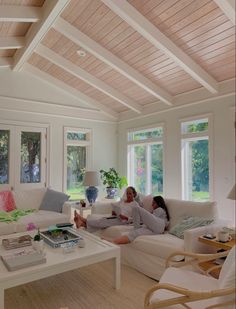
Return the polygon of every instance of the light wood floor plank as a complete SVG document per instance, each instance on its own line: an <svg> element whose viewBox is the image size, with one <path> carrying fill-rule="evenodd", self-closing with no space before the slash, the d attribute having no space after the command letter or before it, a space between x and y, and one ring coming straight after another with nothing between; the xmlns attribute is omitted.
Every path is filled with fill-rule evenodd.
<svg viewBox="0 0 236 309"><path fill-rule="evenodd" d="M97 309L142 309L145 292L157 282L145 276L133 269L122 265L121 272L121 289L117 291L112 286L112 263L108 261L68 272L6 290L5 295L5 309L84 309L92 308Z"/></svg>

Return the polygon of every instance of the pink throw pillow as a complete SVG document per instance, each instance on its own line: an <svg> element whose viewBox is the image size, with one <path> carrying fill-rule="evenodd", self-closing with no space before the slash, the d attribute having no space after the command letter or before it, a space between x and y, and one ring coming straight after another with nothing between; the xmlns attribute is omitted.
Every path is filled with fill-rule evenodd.
<svg viewBox="0 0 236 309"><path fill-rule="evenodd" d="M9 212L15 209L16 209L16 207L12 192L10 191L4 191L0 192L0 211L4 211Z"/></svg>

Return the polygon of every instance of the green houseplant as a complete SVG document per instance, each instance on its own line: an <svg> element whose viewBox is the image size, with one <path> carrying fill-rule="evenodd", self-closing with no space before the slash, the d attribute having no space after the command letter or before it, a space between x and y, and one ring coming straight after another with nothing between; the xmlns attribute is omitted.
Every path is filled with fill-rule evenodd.
<svg viewBox="0 0 236 309"><path fill-rule="evenodd" d="M117 171L113 168L111 168L107 171L103 170L100 170L101 178L104 186L105 185L107 189L107 198L111 198L110 199L114 198L114 197L117 192L117 188L121 189L128 184L125 176L120 176Z"/></svg>

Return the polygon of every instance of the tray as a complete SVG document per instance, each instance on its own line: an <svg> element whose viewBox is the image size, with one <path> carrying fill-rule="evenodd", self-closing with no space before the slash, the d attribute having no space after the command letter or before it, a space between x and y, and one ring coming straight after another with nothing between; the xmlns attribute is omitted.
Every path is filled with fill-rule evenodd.
<svg viewBox="0 0 236 309"><path fill-rule="evenodd" d="M5 239L2 240L2 244L5 249L8 250L18 248L29 246L31 245L31 241L32 239L30 235L23 235L23 236L11 238Z"/></svg>
<svg viewBox="0 0 236 309"><path fill-rule="evenodd" d="M46 243L55 248L59 247L64 244L73 243L79 243L79 241L83 238L77 234L72 230L68 228L57 228L57 229L40 232L40 234L43 238Z"/></svg>

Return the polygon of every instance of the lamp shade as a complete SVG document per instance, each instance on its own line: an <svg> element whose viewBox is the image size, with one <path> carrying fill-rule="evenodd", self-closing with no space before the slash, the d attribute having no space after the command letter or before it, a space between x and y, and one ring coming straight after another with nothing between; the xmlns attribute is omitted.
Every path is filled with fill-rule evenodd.
<svg viewBox="0 0 236 309"><path fill-rule="evenodd" d="M95 171L86 171L85 174L83 184L85 186L98 186L99 184L99 180L98 173Z"/></svg>
<svg viewBox="0 0 236 309"><path fill-rule="evenodd" d="M236 186L235 184L229 193L227 197L227 198L232 200L236 200L236 193L235 195L236 190Z"/></svg>

